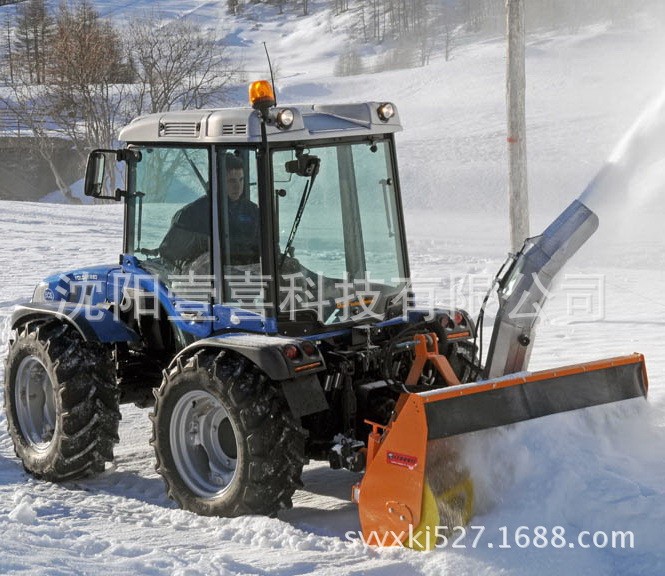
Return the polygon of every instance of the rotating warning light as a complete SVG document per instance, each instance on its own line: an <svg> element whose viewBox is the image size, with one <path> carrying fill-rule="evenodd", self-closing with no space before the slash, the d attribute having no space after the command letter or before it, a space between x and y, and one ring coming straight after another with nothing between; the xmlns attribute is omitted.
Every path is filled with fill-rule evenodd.
<svg viewBox="0 0 665 576"><path fill-rule="evenodd" d="M270 82L266 80L259 80L250 84L249 89L249 100L251 105L254 109L261 108L268 108L275 105L275 96Z"/></svg>

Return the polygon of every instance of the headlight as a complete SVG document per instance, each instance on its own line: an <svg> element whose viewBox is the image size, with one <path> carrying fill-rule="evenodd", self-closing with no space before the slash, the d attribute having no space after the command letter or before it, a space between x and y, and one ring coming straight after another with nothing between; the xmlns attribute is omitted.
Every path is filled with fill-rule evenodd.
<svg viewBox="0 0 665 576"><path fill-rule="evenodd" d="M32 302L37 303L49 302L54 300L54 296L53 292L49 287L47 283L42 282L35 288L32 299Z"/></svg>
<svg viewBox="0 0 665 576"><path fill-rule="evenodd" d="M395 107L390 103L382 103L377 109L377 113L380 119L384 122L386 122L390 119L395 115Z"/></svg>
<svg viewBox="0 0 665 576"><path fill-rule="evenodd" d="M295 116L291 109L286 108L279 111L276 116L276 121L279 127L282 128L287 129L291 127L294 121Z"/></svg>

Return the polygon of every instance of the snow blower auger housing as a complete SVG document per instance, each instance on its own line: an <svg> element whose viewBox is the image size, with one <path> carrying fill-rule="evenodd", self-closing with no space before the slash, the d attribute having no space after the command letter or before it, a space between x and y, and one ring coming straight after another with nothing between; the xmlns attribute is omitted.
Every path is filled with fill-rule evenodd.
<svg viewBox="0 0 665 576"><path fill-rule="evenodd" d="M354 491L365 536L379 544L405 543L410 530L418 539L414 548L431 548L439 523L467 522L473 512L473 483L459 462L454 436L549 414L646 395L647 379L642 356L636 355L536 373L526 373L535 318L515 311L540 309L546 290L532 290L534 282L547 289L563 264L595 230L597 218L582 202L575 202L541 236L528 240L499 277L499 310L486 363L479 365L474 322L464 310L421 310L413 305L394 138L401 127L395 105L382 103L277 107L269 83L255 83L250 90L252 108L167 112L139 118L122 130L123 150L96 150L90 154L85 184L86 195L125 202L124 248L117 264L77 269L49 276L36 287L32 301L14 312L4 389L9 432L25 469L38 477L57 482L100 472L113 457L122 402L150 406L156 466L171 496L182 508L206 515L274 514L290 505L308 459L327 459L333 467L366 472Z"/></svg>

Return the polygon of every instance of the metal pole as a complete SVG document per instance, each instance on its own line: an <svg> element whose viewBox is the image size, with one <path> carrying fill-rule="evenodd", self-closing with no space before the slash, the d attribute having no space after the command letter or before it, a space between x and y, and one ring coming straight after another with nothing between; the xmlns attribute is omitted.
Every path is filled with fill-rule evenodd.
<svg viewBox="0 0 665 576"><path fill-rule="evenodd" d="M525 96L525 33L524 0L506 0L508 45L506 86L507 98L509 169L509 194L511 237L511 247L514 253L518 251L529 234L529 217L527 171L526 143Z"/></svg>

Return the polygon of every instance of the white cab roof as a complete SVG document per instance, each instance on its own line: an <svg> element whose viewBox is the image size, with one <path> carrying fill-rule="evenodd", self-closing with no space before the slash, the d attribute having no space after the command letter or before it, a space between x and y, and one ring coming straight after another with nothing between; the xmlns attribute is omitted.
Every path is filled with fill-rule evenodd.
<svg viewBox="0 0 665 576"><path fill-rule="evenodd" d="M261 136L259 114L251 108L231 108L157 113L137 118L120 131L119 139L128 143L195 143L208 144L215 143L232 144L260 142ZM309 140L333 137L366 136L396 132L402 130L396 107L394 116L385 122L378 117L377 108L383 103L375 102L353 104L290 106L275 109L289 108L295 114L291 128L281 129L273 124L266 126L268 138L270 142Z"/></svg>

